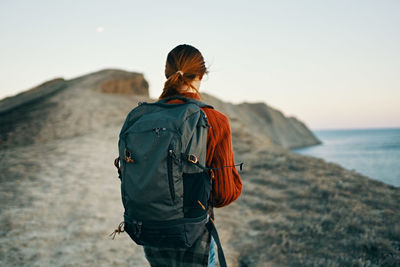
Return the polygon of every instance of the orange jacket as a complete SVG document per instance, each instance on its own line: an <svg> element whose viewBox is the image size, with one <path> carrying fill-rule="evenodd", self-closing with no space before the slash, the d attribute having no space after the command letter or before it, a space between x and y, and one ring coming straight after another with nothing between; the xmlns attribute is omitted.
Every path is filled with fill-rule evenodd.
<svg viewBox="0 0 400 267"><path fill-rule="evenodd" d="M223 166L227 166L234 165L234 156L232 144L231 130L228 117L224 114L214 109L204 107L202 109L205 113L211 127L208 131L207 142L207 149L206 162L208 167L217 168ZM236 167L229 167L216 170L213 170L214 175L213 180L212 203L214 207L222 207L231 203L240 196L242 189L242 184L241 179L237 171ZM196 93L192 92L186 92L180 94L186 97L194 98L200 100L200 96ZM182 103L182 100L178 99L168 100L168 103Z"/></svg>

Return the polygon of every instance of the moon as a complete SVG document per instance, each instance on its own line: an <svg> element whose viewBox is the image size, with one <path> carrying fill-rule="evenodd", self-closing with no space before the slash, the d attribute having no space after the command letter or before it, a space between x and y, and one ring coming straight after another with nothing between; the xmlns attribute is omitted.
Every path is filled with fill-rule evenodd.
<svg viewBox="0 0 400 267"><path fill-rule="evenodd" d="M96 30L99 34L100 33L104 31L104 28L100 26L96 28Z"/></svg>

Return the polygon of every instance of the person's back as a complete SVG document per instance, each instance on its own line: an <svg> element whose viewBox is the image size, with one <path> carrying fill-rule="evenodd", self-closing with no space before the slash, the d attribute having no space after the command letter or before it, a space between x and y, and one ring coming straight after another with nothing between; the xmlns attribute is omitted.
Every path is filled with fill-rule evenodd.
<svg viewBox="0 0 400 267"><path fill-rule="evenodd" d="M213 207L222 207L228 205L238 198L242 190L242 183L239 175L234 165L234 155L232 145L231 131L228 117L224 114L212 108L202 107L210 125L207 135L207 145L206 166L210 168L216 168L210 170L210 174L212 181L212 190L208 210L211 220L214 218ZM179 45L169 52L167 59L165 73L167 80L164 87L163 92L159 98L162 99L179 95L200 100L201 98L198 92L203 75L208 72L205 66L203 57L197 49L189 45ZM214 266L214 242L209 231L205 230L204 232L191 248L164 248L144 246L144 250L146 258L152 266ZM173 99L165 103L177 104L184 102L180 99ZM218 167L229 166L226 168L220 168Z"/></svg>

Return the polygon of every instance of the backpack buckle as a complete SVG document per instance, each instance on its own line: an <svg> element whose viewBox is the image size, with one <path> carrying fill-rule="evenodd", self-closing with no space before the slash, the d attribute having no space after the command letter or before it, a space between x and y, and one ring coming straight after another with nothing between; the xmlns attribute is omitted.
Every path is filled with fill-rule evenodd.
<svg viewBox="0 0 400 267"><path fill-rule="evenodd" d="M188 157L188 161L194 163L192 164L196 164L198 161L197 157L195 155L191 154L189 154Z"/></svg>
<svg viewBox="0 0 400 267"><path fill-rule="evenodd" d="M124 153L125 158L124 156L124 158L126 162L131 163L135 162L134 161L131 156L131 152L125 148Z"/></svg>
<svg viewBox="0 0 400 267"><path fill-rule="evenodd" d="M114 164L117 169L118 173L118 178L122 179L121 178L121 168L120 161L120 157L118 157L114 160Z"/></svg>

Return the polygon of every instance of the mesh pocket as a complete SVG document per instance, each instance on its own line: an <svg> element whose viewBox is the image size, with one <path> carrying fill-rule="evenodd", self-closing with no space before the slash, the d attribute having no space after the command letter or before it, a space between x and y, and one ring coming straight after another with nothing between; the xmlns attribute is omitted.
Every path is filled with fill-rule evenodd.
<svg viewBox="0 0 400 267"><path fill-rule="evenodd" d="M184 198L184 218L193 218L198 217L204 215L207 211L208 201L210 196L211 184L209 176L207 172L201 172L197 173L183 173Z"/></svg>

